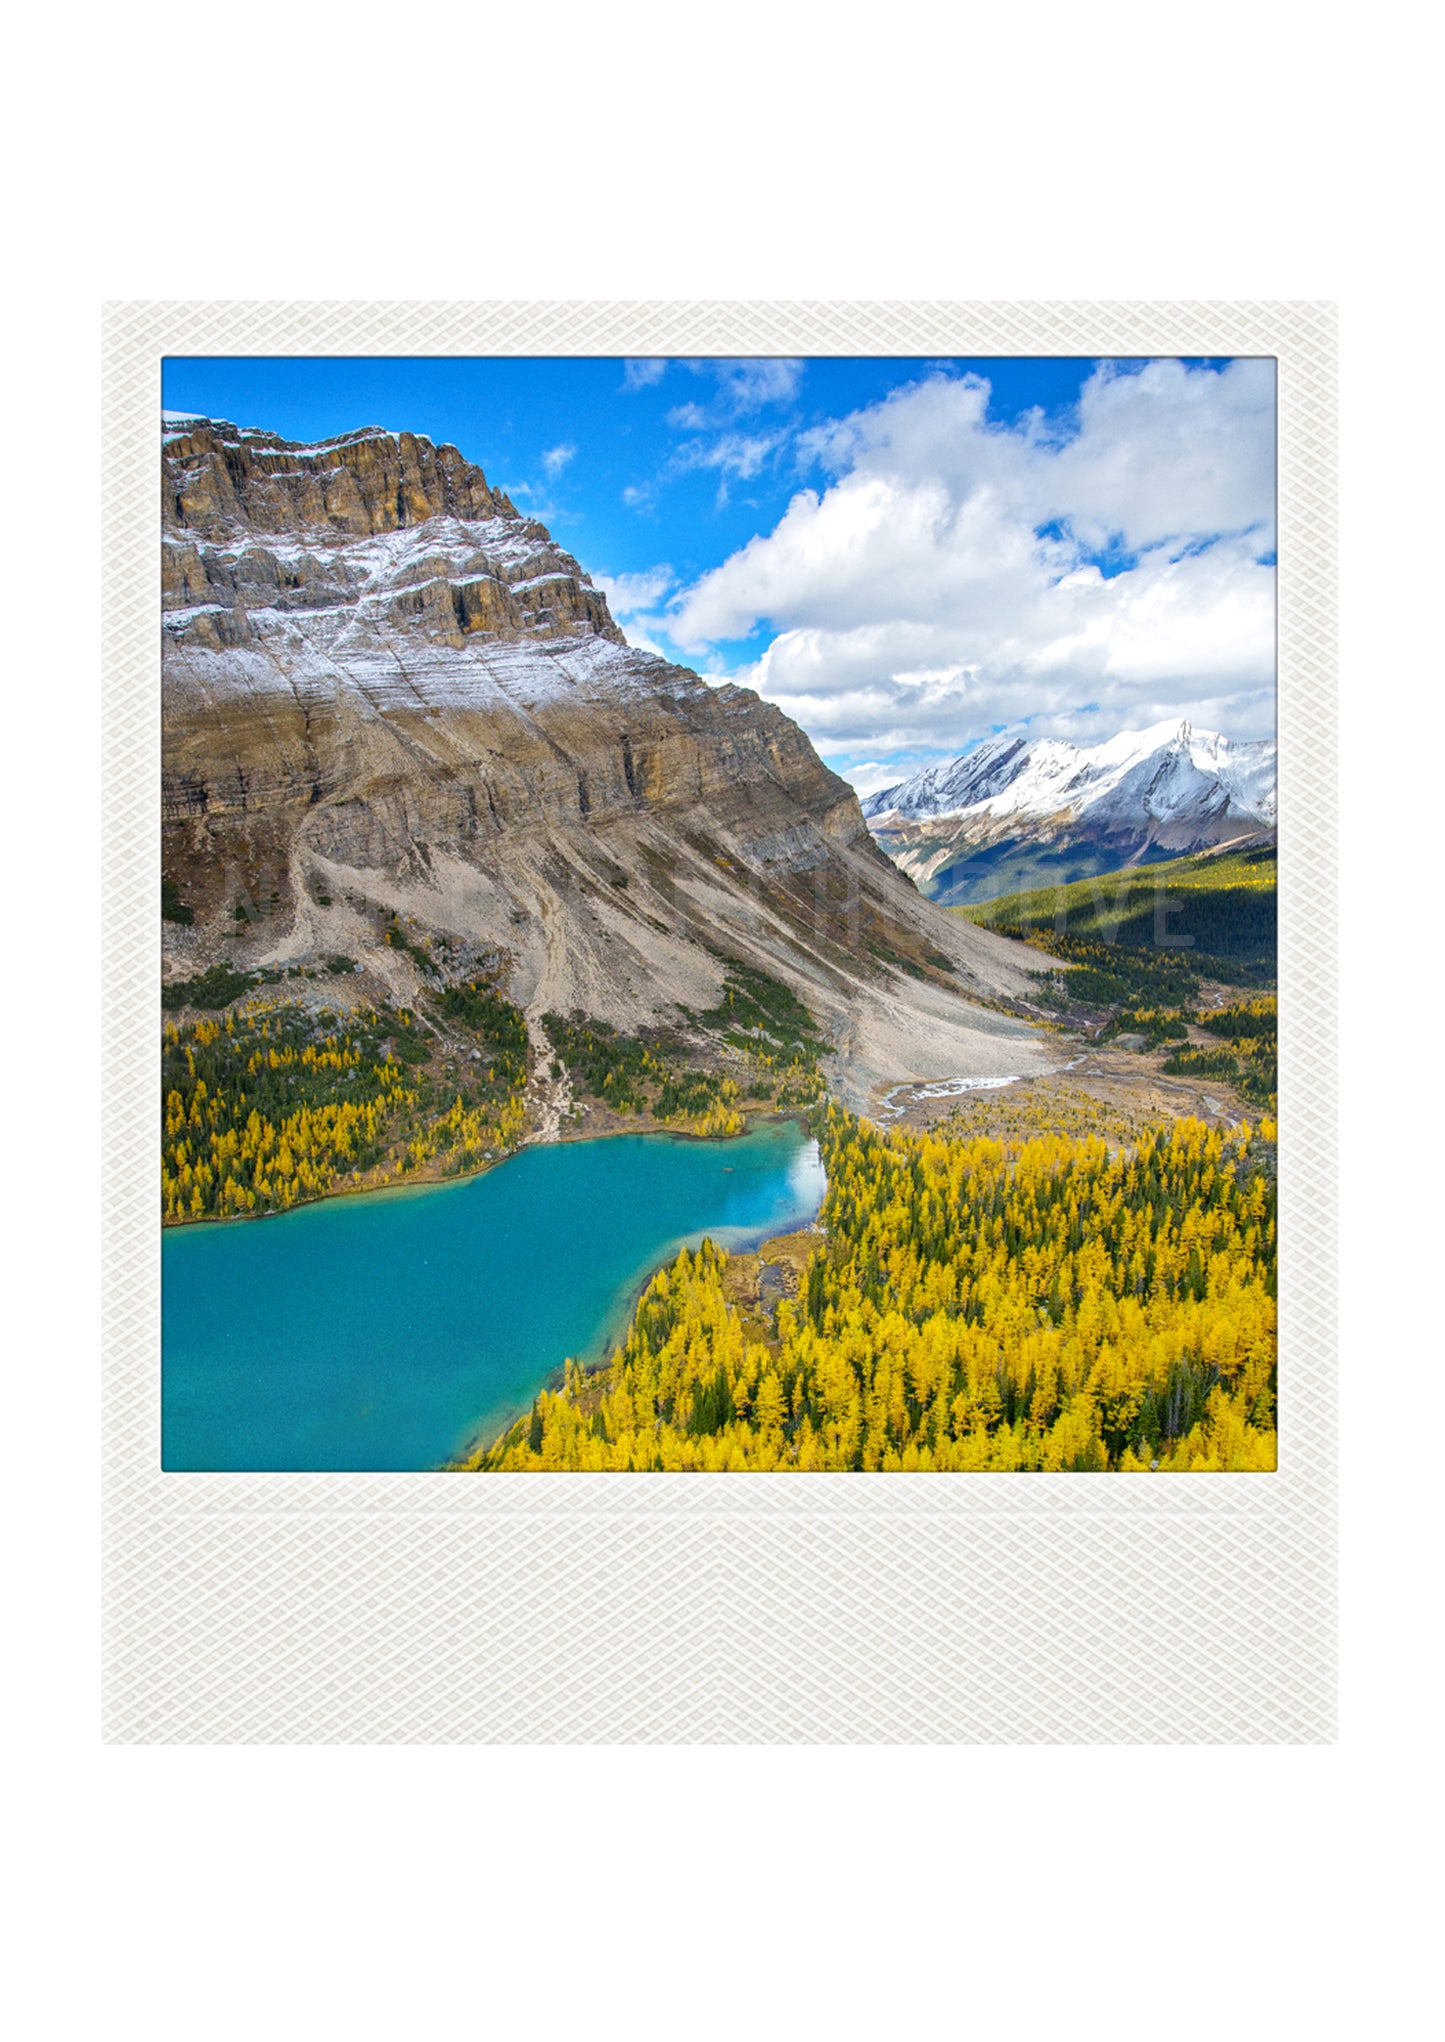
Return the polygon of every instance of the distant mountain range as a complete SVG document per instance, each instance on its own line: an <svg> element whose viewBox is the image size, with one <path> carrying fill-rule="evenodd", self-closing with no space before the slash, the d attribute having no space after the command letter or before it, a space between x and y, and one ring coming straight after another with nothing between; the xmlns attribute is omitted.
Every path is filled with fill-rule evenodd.
<svg viewBox="0 0 1445 2042"><path fill-rule="evenodd" d="M951 906L1058 881L1078 880L1149 860L1236 842L1270 840L1276 816L1276 746L1271 740L1241 744L1183 721L1169 721L1086 748L1055 739L990 738L968 753L872 795L861 806L877 841L926 895Z"/></svg>

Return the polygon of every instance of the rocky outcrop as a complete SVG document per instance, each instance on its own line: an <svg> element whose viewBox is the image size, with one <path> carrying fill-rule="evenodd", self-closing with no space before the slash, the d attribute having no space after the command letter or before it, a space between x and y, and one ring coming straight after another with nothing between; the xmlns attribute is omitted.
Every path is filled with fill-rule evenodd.
<svg viewBox="0 0 1445 2042"><path fill-rule="evenodd" d="M832 1029L843 1073L922 1077L1023 1067L1036 1053L1019 1022L969 1003L1027 992L1026 956L925 903L874 845L851 787L827 770L798 726L746 689L719 687L626 644L588 574L453 448L375 429L306 447L210 420L168 420L164 450L163 786L166 874L195 919L166 929L173 971L220 959L272 965L350 954L400 998L416 988L411 953L381 936L388 915L457 954L499 956L514 998L534 1013L578 1007L627 1027L711 1005L730 957L783 976Z"/></svg>
<svg viewBox="0 0 1445 2042"><path fill-rule="evenodd" d="M163 512L168 526L221 540L239 527L270 532L330 532L362 537L421 524L434 517L480 520L518 517L507 496L490 488L482 472L449 443L438 447L425 437L370 428L317 443L288 442L273 433L206 418L171 414L163 438Z"/></svg>
<svg viewBox="0 0 1445 2042"><path fill-rule="evenodd" d="M309 446L215 420L173 419L163 441L162 592L167 634L172 641L218 651L253 642L252 613L273 630L275 616L354 609L357 621L460 647L471 634L557 636L583 629L622 644L601 591L538 522L524 518L455 447L372 429Z"/></svg>

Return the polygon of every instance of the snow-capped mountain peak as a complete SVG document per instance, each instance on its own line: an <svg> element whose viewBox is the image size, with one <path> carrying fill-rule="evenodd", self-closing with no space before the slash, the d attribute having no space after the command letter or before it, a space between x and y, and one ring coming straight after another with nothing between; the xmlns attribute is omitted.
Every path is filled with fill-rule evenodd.
<svg viewBox="0 0 1445 2042"><path fill-rule="evenodd" d="M1182 720L1168 720L1139 731L1122 731L1099 745L1085 748L1052 737L1028 741L1015 734L994 735L960 758L934 766L866 799L862 809L871 822L894 816L912 822L1014 819L1022 825L1054 820L1115 832L1151 833L1152 826L1216 825L1227 819L1267 828L1275 817L1275 745L1270 741L1241 744Z"/></svg>

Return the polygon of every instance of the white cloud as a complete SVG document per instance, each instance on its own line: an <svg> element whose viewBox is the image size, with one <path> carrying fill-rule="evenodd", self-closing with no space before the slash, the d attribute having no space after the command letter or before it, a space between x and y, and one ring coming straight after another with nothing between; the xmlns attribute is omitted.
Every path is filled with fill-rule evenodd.
<svg viewBox="0 0 1445 2042"><path fill-rule="evenodd" d="M664 358L630 358L624 361L624 388L635 390L653 385L661 380L669 364Z"/></svg>
<svg viewBox="0 0 1445 2042"><path fill-rule="evenodd" d="M674 589L676 578L670 566L660 565L640 572L611 575L596 573L591 577L606 596L612 615L619 621L654 609Z"/></svg>
<svg viewBox="0 0 1445 2042"><path fill-rule="evenodd" d="M574 443L563 443L544 451L541 457L543 466L549 480L555 480L574 457L577 451Z"/></svg>
<svg viewBox="0 0 1445 2042"><path fill-rule="evenodd" d="M508 493L523 509L528 517L550 526L555 523L562 514L552 501L547 486L514 479L508 486ZM575 510L570 514L574 522L579 520L586 514Z"/></svg>
<svg viewBox="0 0 1445 2042"><path fill-rule="evenodd" d="M669 466L673 473L714 469L719 475L717 498L719 507L727 503L730 478L749 480L759 474L772 455L786 443L787 432L761 433L725 432L711 439L699 438L682 443L675 451Z"/></svg>
<svg viewBox="0 0 1445 2042"><path fill-rule="evenodd" d="M706 404L689 399L669 409L666 422L675 431L695 435L679 445L668 459L659 480L664 481L683 473L712 469L719 474L717 501L719 509L728 503L730 479L749 480L761 472L766 462L789 441L789 427L747 430L740 421L770 404L788 404L795 397L805 368L803 361L784 358L720 358L690 360L684 365L697 377L712 377L716 388Z"/></svg>
<svg viewBox="0 0 1445 2042"><path fill-rule="evenodd" d="M1082 537L1118 533L1132 549L1180 535L1259 529L1263 545L1273 544L1275 465L1273 361L1241 358L1222 371L1190 370L1175 360L1154 361L1135 374L1101 369L1082 391L1080 434L1054 457L1051 469L1058 516L1070 516Z"/></svg>
<svg viewBox="0 0 1445 2042"><path fill-rule="evenodd" d="M883 789L895 786L917 769L915 764L901 765L897 762L883 762L870 761L850 766L839 766L835 768L854 788L862 799Z"/></svg>
<svg viewBox="0 0 1445 2042"><path fill-rule="evenodd" d="M625 635L628 645L634 649L649 653L670 663L677 664L676 650L668 644L662 620L645 614L628 617L625 627Z"/></svg>
<svg viewBox="0 0 1445 2042"><path fill-rule="evenodd" d="M769 625L776 634L743 678L800 720L816 740L885 752L906 745L959 746L999 725L1031 718L1030 729L1100 733L1185 712L1239 736L1261 735L1273 722L1274 571L1259 560L1273 545L1273 363L1241 359L1219 372L1160 360L1128 374L1105 366L1084 387L1075 431L1063 438L1035 413L1009 428L988 421L988 386L979 377L931 375L864 411L806 434L800 451L830 479L795 495L779 523L673 599L667 625L676 642L697 652ZM1122 572L1105 574L1089 555L1127 555Z"/></svg>
<svg viewBox="0 0 1445 2042"><path fill-rule="evenodd" d="M725 409L736 415L759 409L768 403L790 403L796 395L804 373L805 363L798 358L720 358L689 362L688 367L696 373L713 375L717 385L718 400Z"/></svg>
<svg viewBox="0 0 1445 2042"><path fill-rule="evenodd" d="M594 583L605 595L613 618L624 629L629 645L672 662L677 658L676 648L668 642L666 617L656 614L657 608L676 587L676 576L670 565L660 564L641 571L612 575L599 572L593 574Z"/></svg>
<svg viewBox="0 0 1445 2042"><path fill-rule="evenodd" d="M791 428L785 424L769 430L756 421L748 428L752 415L769 405L789 404L796 395L807 365L799 359L759 358L690 359L681 364L698 379L710 379L714 387L703 402L690 398L672 406L665 417L673 432L693 435L673 448L652 480L627 486L622 500L635 510L652 511L661 489L680 475L710 469L718 473L717 503L720 508L728 502L731 479L748 480L760 473L765 463L789 442ZM658 380L666 363L625 363L625 381L633 389Z"/></svg>

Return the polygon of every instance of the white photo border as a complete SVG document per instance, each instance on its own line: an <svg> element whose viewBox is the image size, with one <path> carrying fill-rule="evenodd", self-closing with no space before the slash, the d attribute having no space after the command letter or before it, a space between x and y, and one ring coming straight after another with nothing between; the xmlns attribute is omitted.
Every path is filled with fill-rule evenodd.
<svg viewBox="0 0 1445 2042"><path fill-rule="evenodd" d="M1320 1743L1335 1737L1337 760L1335 307L1317 302L215 302L114 302L104 318L104 1116L105 1734L111 1742L528 1743ZM156 1193L160 804L158 421L162 359L173 354L676 356L1274 356L1279 366L1280 1468L1252 1475L899 1474L182 1474L160 1470L160 1233Z"/></svg>

